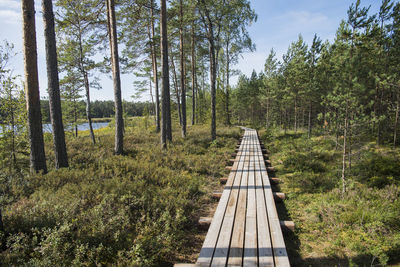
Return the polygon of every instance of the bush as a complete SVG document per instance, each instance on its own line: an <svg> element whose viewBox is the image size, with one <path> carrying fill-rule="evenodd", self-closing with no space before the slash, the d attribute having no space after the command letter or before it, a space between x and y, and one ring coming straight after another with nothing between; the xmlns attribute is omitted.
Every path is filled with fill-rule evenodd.
<svg viewBox="0 0 400 267"><path fill-rule="evenodd" d="M38 174L28 175L28 170L19 174L19 179L12 179L0 174L0 180L4 182L1 188L6 194L1 200L5 230L7 234L7 250L0 252L0 262L5 265L57 266L108 265L122 264L128 266L159 266L174 262L174 258L196 234L188 235L188 229L192 229L201 203L204 192L213 182L212 178L223 174L226 161L236 142L240 129L230 128L219 130L217 141L211 142L208 129L201 126L189 127L187 139L176 138L167 151L162 151L159 144L159 136L149 128L143 135L142 125L127 129L125 137L125 155L121 156L113 155L113 128L104 128L97 132L97 136L102 135L97 145L92 145L88 133L82 133L79 138L68 137L67 144L71 167L66 169L51 169L47 175ZM53 160L52 141L46 143L49 158Z"/></svg>
<svg viewBox="0 0 400 267"><path fill-rule="evenodd" d="M326 171L326 168L324 162L319 159L318 156L313 153L295 153L297 152L289 154L284 160L283 163L285 168L292 171L298 171L302 172L304 171L308 171L316 173L322 173Z"/></svg>
<svg viewBox="0 0 400 267"><path fill-rule="evenodd" d="M309 172L296 172L288 176L288 187L293 188L295 191L299 191L311 193L316 192L325 192L334 188L337 183L337 179L333 179L330 174Z"/></svg>
<svg viewBox="0 0 400 267"><path fill-rule="evenodd" d="M399 156L393 153L386 154L380 153L372 149L366 151L361 155L360 159L354 167L352 173L355 178L360 182L366 184L371 187L383 188L387 185L396 184L400 184L400 160Z"/></svg>

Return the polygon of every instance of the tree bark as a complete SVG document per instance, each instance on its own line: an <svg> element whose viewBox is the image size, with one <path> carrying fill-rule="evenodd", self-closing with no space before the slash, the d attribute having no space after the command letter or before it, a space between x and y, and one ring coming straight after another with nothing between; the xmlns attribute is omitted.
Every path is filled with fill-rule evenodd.
<svg viewBox="0 0 400 267"><path fill-rule="evenodd" d="M182 137L185 138L186 136L186 126L187 122L186 117L186 98L185 77L185 72L184 51L184 46L183 29L184 25L183 24L183 4L182 0L180 0L180 30L179 28L180 36L180 70L181 74L180 78L181 90L181 100L182 106L181 104L182 116Z"/></svg>
<svg viewBox="0 0 400 267"><path fill-rule="evenodd" d="M294 111L294 130L296 134L297 131L297 95L295 96Z"/></svg>
<svg viewBox="0 0 400 267"><path fill-rule="evenodd" d="M342 173L341 177L342 183L342 193L343 195L346 191L346 158L347 142L347 138L348 120L348 103L346 103L346 108L344 125L343 134L343 144L342 163Z"/></svg>
<svg viewBox="0 0 400 267"><path fill-rule="evenodd" d="M124 128L121 89L120 71L119 64L118 46L117 33L115 13L115 5L114 0L107 0L107 5L109 30L110 44L112 66L113 82L114 91L115 111L115 142L114 153L118 155L123 154L123 132Z"/></svg>
<svg viewBox="0 0 400 267"><path fill-rule="evenodd" d="M154 111L153 109L154 114L156 113L155 109L155 105L154 100L152 89L152 78L150 74L149 81L149 90L151 99L152 107L154 107ZM156 119L155 122L157 125Z"/></svg>
<svg viewBox="0 0 400 267"><path fill-rule="evenodd" d="M229 101L230 93L230 81L229 83L230 77L230 66L229 47L229 41L227 41L226 46L226 84L225 103L226 120L226 124L229 125L231 124L230 117L230 105Z"/></svg>
<svg viewBox="0 0 400 267"><path fill-rule="evenodd" d="M308 138L311 138L312 130L312 122L311 118L312 114L312 102L310 102L309 110L308 115Z"/></svg>
<svg viewBox="0 0 400 267"><path fill-rule="evenodd" d="M397 99L396 112L395 116L394 133L394 137L393 142L394 148L396 147L397 143L397 132L399 117L400 101L400 97L398 92L397 95Z"/></svg>
<svg viewBox="0 0 400 267"><path fill-rule="evenodd" d="M65 141L65 136L62 118L62 112L61 105L59 84L58 67L56 45L56 41L54 25L54 16L52 2L51 0L42 0L42 4L44 25L44 29L46 52L47 73L48 79L48 91L49 97L50 115L52 126L53 143L55 152L56 168L68 167L68 160Z"/></svg>
<svg viewBox="0 0 400 267"><path fill-rule="evenodd" d="M216 67L217 67L215 42L214 29L214 25L210 17L210 13L204 0L202 0L203 8L204 6L205 18L202 14L203 21L207 31L207 37L209 45L210 75L210 80L211 102L211 139L214 140L216 139L216 76Z"/></svg>
<svg viewBox="0 0 400 267"><path fill-rule="evenodd" d="M177 75L176 70L175 63L172 51L171 49L171 63L173 75L173 82L176 96L177 102L177 107L178 111L179 119L180 126L182 126L182 115L181 108L180 95L180 91L179 89Z"/></svg>
<svg viewBox="0 0 400 267"><path fill-rule="evenodd" d="M10 110L9 110L11 118L10 117L11 131L11 140L10 159L9 170L11 174L16 165L16 154L15 139L16 135L15 122L15 114L14 105L12 104L10 106ZM9 103L12 103L13 103L14 99L13 101L12 89L11 84L8 89L9 91L8 95L9 97Z"/></svg>
<svg viewBox="0 0 400 267"><path fill-rule="evenodd" d="M30 147L30 165L31 171L36 172L43 171L43 173L47 173L44 145L42 123L42 118L40 106L40 98L38 78L37 57L36 31L35 28L35 19L34 0L22 0L23 28L23 36L24 44L23 48L24 54L25 80L26 103L28 119L28 128Z"/></svg>
<svg viewBox="0 0 400 267"><path fill-rule="evenodd" d="M194 26L194 22L191 27L191 60L192 88L192 114L191 125L193 125L195 124L196 112L196 69L195 46L195 39Z"/></svg>
<svg viewBox="0 0 400 267"><path fill-rule="evenodd" d="M88 122L89 126L90 134L93 144L96 144L95 137L92 125L91 111L90 92L90 86L88 77L88 73L84 70L83 69L84 82L85 86L86 98L86 115Z"/></svg>
<svg viewBox="0 0 400 267"><path fill-rule="evenodd" d="M77 120L78 118L77 105L75 96L73 100L74 102L74 121L75 133L75 137L78 137L78 131Z"/></svg>
<svg viewBox="0 0 400 267"><path fill-rule="evenodd" d="M266 128L268 128L270 123L269 117L270 109L269 111L270 107L270 102L269 95L267 95L266 104ZM267 94L269 93L268 91Z"/></svg>
<svg viewBox="0 0 400 267"><path fill-rule="evenodd" d="M155 88L155 94L156 102L155 100L156 106L155 110L156 114L156 132L160 132L160 110L159 91L158 78L157 61L157 57L155 47L155 40L154 42L155 37L154 16L153 12L154 12L153 0L151 0L150 16L151 18L151 48L152 58L153 76Z"/></svg>
<svg viewBox="0 0 400 267"><path fill-rule="evenodd" d="M167 149L167 140L172 141L170 102L169 77L168 52L167 26L166 0L160 0L160 10L161 8L160 17L160 36L161 34L160 43L162 63L162 100L161 137L161 145L163 149Z"/></svg>
<svg viewBox="0 0 400 267"><path fill-rule="evenodd" d="M210 64L210 73L211 93L211 139L214 140L216 139L216 72L215 57L215 53L214 40L210 38L209 43ZM212 27L211 30L212 32Z"/></svg>
<svg viewBox="0 0 400 267"><path fill-rule="evenodd" d="M91 117L90 98L90 85L89 81L88 74L83 63L84 62L83 57L83 49L82 44L81 33L79 33L79 44L80 60L79 65L80 63L80 71L83 76L84 80L85 89L86 95L86 116L88 121L90 133L93 144L96 144L94 132L93 130ZM79 30L80 32L80 27Z"/></svg>

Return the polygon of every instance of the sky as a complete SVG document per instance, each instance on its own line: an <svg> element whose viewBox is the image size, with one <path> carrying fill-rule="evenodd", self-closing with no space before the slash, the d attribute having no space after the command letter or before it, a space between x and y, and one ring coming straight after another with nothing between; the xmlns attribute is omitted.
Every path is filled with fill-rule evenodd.
<svg viewBox="0 0 400 267"><path fill-rule="evenodd" d="M254 69L258 73L263 71L265 60L273 47L279 59L286 52L290 43L297 40L300 33L303 37L306 43L310 44L315 33L323 40L333 41L337 29L341 20L346 18L349 6L356 1L346 0L250 0L252 7L256 12L258 16L257 22L253 23L248 29L251 37L256 46L256 51L243 54L238 63L234 68L249 76ZM18 54L10 63L13 73L19 75L23 78L24 71L22 47L22 29L21 0L0 0L0 43L6 40L15 45L15 50ZM43 22L41 14L41 0L36 0L36 30L38 50L38 60L40 95L46 97L47 80L45 60L45 49L43 31ZM91 100L113 100L113 89L110 75L99 74L102 90L91 89ZM126 100L132 100L131 96L135 94L133 84L134 79L132 74L121 74L122 97ZM361 6L371 6L370 14L376 13L379 9L381 0L361 0ZM150 100L150 95L143 95L142 100ZM232 78L231 84L234 85L237 81L237 76Z"/></svg>

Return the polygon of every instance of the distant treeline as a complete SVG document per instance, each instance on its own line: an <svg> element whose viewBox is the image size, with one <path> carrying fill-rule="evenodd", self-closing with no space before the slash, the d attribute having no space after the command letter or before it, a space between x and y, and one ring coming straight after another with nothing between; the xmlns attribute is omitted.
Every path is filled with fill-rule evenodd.
<svg viewBox="0 0 400 267"><path fill-rule="evenodd" d="M133 102L123 101L123 110L125 115L132 116L142 116L148 114L153 114L154 106L151 102ZM97 101L91 102L91 114L92 118L104 118L113 117L115 113L114 110L114 102L110 100L104 101ZM43 122L50 122L49 100L41 100L42 118ZM86 105L85 101L81 100L77 101L78 109L78 118L85 118L85 109Z"/></svg>

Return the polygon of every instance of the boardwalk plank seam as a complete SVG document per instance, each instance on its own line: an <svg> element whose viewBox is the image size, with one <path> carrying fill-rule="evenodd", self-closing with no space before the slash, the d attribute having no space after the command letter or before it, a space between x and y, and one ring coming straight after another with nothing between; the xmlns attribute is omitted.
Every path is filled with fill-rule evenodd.
<svg viewBox="0 0 400 267"><path fill-rule="evenodd" d="M225 186L195 266L280 266L285 267L290 265L276 208L262 149L257 134L255 130L246 128L230 173Z"/></svg>

